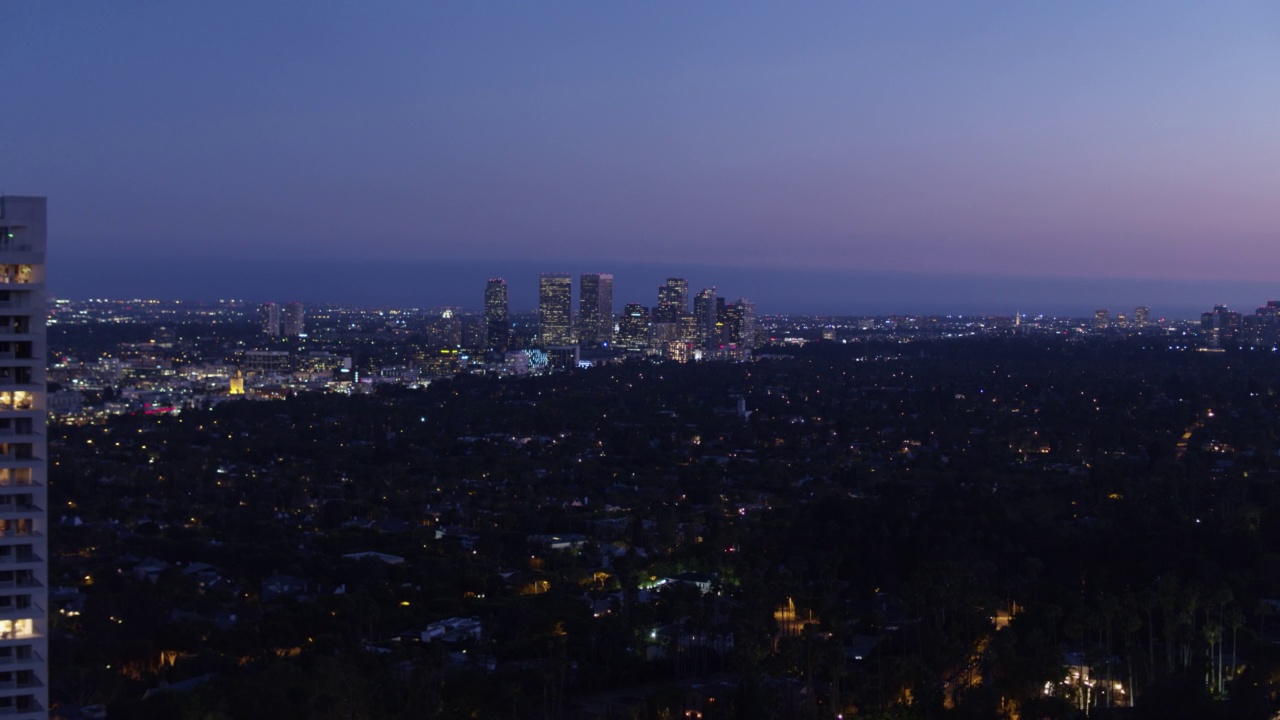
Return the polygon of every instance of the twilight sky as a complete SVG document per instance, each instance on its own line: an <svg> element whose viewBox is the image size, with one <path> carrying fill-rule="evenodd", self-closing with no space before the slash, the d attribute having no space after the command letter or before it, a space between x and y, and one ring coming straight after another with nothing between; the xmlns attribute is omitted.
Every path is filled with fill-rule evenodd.
<svg viewBox="0 0 1280 720"><path fill-rule="evenodd" d="M1280 4L1272 2L814 2L799 7L749 2L248 2L155 2L4 3L0 49L0 192L50 196L52 291L65 296L270 297L283 291L310 301L390 302L392 291L433 304L479 305L484 278L508 268L606 272L649 267L636 286L655 287L666 274L705 275L732 295L750 295L765 309L861 312L859 287L881 283L876 300L967 311L963 299L985 288L992 312L1051 305L1036 289L1076 287L1052 302L1079 303L1081 315L1104 302L1158 305L1163 293L1194 306L1227 300L1251 307L1269 298L1255 294L1280 280ZM303 267L347 265L421 268L405 288L382 282L305 284ZM773 266L798 280L787 287L759 284ZM106 259L147 270L103 274Z"/></svg>

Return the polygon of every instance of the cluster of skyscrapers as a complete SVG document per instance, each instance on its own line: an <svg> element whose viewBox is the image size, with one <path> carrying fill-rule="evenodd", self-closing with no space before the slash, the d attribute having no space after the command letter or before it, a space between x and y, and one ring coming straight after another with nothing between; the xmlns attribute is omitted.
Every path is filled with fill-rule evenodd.
<svg viewBox="0 0 1280 720"><path fill-rule="evenodd" d="M569 347L596 350L608 349L661 356L682 361L715 357L730 359L747 357L757 345L754 304L744 298L730 304L717 295L714 287L701 289L690 303L688 281L683 278L669 278L657 290L657 304L651 307L638 303L627 303L619 315L614 312L613 275L601 273L587 273L579 276L578 313L573 313L573 277L565 273L542 273L539 279L539 298L537 344L545 349ZM506 280L496 278L488 281L485 294L485 325L487 332L487 347L492 353L510 350L511 330Z"/></svg>
<svg viewBox="0 0 1280 720"><path fill-rule="evenodd" d="M1134 309L1132 317L1120 312L1113 320L1109 309L1096 309L1094 315L1094 329L1102 329L1117 327L1123 329L1135 328L1139 329L1144 328L1151 324L1150 315L1150 307L1140 306Z"/></svg>
<svg viewBox="0 0 1280 720"><path fill-rule="evenodd" d="M1201 314L1201 331L1221 347L1232 347L1273 348L1280 347L1280 301L1272 300L1255 310L1253 314L1243 314L1237 311L1229 310L1226 305L1216 305L1213 310Z"/></svg>
<svg viewBox="0 0 1280 720"><path fill-rule="evenodd" d="M288 303L282 307L274 302L266 302L261 307L261 324L264 335L274 338L283 337L299 337L305 334L305 314L303 304L296 302Z"/></svg>

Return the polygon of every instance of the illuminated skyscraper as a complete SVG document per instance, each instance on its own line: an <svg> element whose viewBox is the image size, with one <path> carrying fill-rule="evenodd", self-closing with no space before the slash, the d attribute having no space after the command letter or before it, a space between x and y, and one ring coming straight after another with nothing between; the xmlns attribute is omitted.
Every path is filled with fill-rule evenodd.
<svg viewBox="0 0 1280 720"><path fill-rule="evenodd" d="M619 331L616 340L616 345L628 351L646 351L649 347L650 317L648 309L637 303L628 303L625 307L619 322Z"/></svg>
<svg viewBox="0 0 1280 720"><path fill-rule="evenodd" d="M305 333L304 320L305 316L304 307L300 302L293 302L284 305L283 322L283 335L287 337L299 337Z"/></svg>
<svg viewBox="0 0 1280 720"><path fill-rule="evenodd" d="M507 286L504 279L500 278L488 279L486 288L484 304L485 310L485 322L487 334L487 347L494 352L505 352L509 349L510 335L509 307Z"/></svg>
<svg viewBox="0 0 1280 720"><path fill-rule="evenodd" d="M697 321L694 315L690 314L686 314L681 317L680 323L676 323L677 331L677 339L690 346L689 353L696 345L696 340L698 333L698 328Z"/></svg>
<svg viewBox="0 0 1280 720"><path fill-rule="evenodd" d="M1212 343L1224 348L1233 346L1239 336L1243 324L1241 314L1235 311L1230 311L1226 305L1215 305L1213 312L1206 312L1201 314L1201 330Z"/></svg>
<svg viewBox="0 0 1280 720"><path fill-rule="evenodd" d="M1110 327L1110 317L1109 310L1105 309L1097 309L1095 311L1093 324L1095 329L1104 329Z"/></svg>
<svg viewBox="0 0 1280 720"><path fill-rule="evenodd" d="M609 274L583 274L580 278L578 326L578 341L584 347L598 347L613 340L613 276Z"/></svg>
<svg viewBox="0 0 1280 720"><path fill-rule="evenodd" d="M700 291L694 298L694 318L696 325L695 339L698 349L710 350L720 343L717 334L716 287L710 287Z"/></svg>
<svg viewBox="0 0 1280 720"><path fill-rule="evenodd" d="M1249 336L1250 343L1255 347L1266 347L1275 348L1280 346L1280 301L1271 300L1264 306L1257 308L1252 318L1246 317L1241 319L1247 322L1252 319L1252 327Z"/></svg>
<svg viewBox="0 0 1280 720"><path fill-rule="evenodd" d="M4 436L0 454L0 714L24 718L47 718L49 679L47 657L48 636L47 499L45 274L46 203L43 197L0 197L0 332L5 338L0 344L0 435Z"/></svg>
<svg viewBox="0 0 1280 720"><path fill-rule="evenodd" d="M572 283L570 274L562 273L542 273L540 277L539 302L539 342L544 347L573 344L571 315Z"/></svg>
<svg viewBox="0 0 1280 720"><path fill-rule="evenodd" d="M1215 305L1211 320L1213 326L1215 341L1222 347L1231 347L1237 341L1242 325L1241 313L1234 311L1230 311L1227 305Z"/></svg>
<svg viewBox="0 0 1280 720"><path fill-rule="evenodd" d="M713 348L721 348L729 342L729 312L724 297L716 297L715 300L716 325L712 343Z"/></svg>
<svg viewBox="0 0 1280 720"><path fill-rule="evenodd" d="M1133 327L1140 328L1146 327L1149 323L1150 307L1140 306L1135 308L1133 318Z"/></svg>
<svg viewBox="0 0 1280 720"><path fill-rule="evenodd" d="M737 341L740 346L748 351L757 348L757 336L755 306L753 302L745 298L739 298L736 303L738 310L739 318L738 337Z"/></svg>
<svg viewBox="0 0 1280 720"><path fill-rule="evenodd" d="M718 315L720 326L720 349L725 357L731 359L747 359L756 345L755 310L754 304L743 297L732 304L724 305L722 297L718 301Z"/></svg>
<svg viewBox="0 0 1280 720"><path fill-rule="evenodd" d="M654 312L654 322L663 323L679 323L684 315L688 313L688 281L683 278L668 278L664 284L658 288L658 304Z"/></svg>
<svg viewBox="0 0 1280 720"><path fill-rule="evenodd" d="M277 303L273 302L265 302L261 307L261 326L263 333L269 337L279 337L281 328L280 317L280 309Z"/></svg>

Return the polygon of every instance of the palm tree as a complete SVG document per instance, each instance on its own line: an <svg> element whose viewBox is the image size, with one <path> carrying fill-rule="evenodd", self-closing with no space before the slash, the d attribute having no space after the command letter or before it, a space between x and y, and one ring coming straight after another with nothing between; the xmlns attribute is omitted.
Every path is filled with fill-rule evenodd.
<svg viewBox="0 0 1280 720"><path fill-rule="evenodd" d="M1230 674L1231 678L1234 679L1237 666L1237 642L1238 630L1243 626L1245 618L1238 605L1233 602L1228 607L1225 617L1225 622L1232 630L1232 644Z"/></svg>
<svg viewBox="0 0 1280 720"><path fill-rule="evenodd" d="M1231 590L1226 587L1218 589L1210 599L1210 604L1217 606L1218 616L1216 621L1207 622L1213 629L1211 633L1206 627L1206 637L1212 637L1210 648L1211 653L1216 644L1216 675L1215 684L1217 693L1222 695L1223 689L1223 654L1221 641L1224 624L1225 607L1232 602L1233 598ZM1208 607L1205 612L1208 614Z"/></svg>

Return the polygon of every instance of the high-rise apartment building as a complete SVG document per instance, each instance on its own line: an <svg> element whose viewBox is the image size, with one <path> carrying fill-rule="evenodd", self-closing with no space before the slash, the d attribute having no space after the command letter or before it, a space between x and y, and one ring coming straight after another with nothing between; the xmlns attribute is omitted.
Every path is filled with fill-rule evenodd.
<svg viewBox="0 0 1280 720"><path fill-rule="evenodd" d="M539 342L544 347L566 345L572 344L573 340L571 307L572 303L572 280L570 275L565 273L544 273L540 275L539 298Z"/></svg>
<svg viewBox="0 0 1280 720"><path fill-rule="evenodd" d="M578 328L578 341L584 347L599 347L604 344L612 342L613 330L613 276L609 274L583 274L580 278Z"/></svg>
<svg viewBox="0 0 1280 720"><path fill-rule="evenodd" d="M1097 309L1095 311L1093 325L1095 329L1104 329L1110 327L1110 314L1108 309Z"/></svg>
<svg viewBox="0 0 1280 720"><path fill-rule="evenodd" d="M263 333L269 337L279 337L281 328L280 315L280 309L277 303L273 302L266 302L261 306L260 313L261 326Z"/></svg>
<svg viewBox="0 0 1280 720"><path fill-rule="evenodd" d="M507 286L504 279L500 278L488 279L485 292L484 307L488 349L493 352L505 352L509 349L510 339L510 329L508 295Z"/></svg>
<svg viewBox="0 0 1280 720"><path fill-rule="evenodd" d="M658 288L658 304L654 312L654 322L661 323L679 323L684 315L688 313L688 281L683 278L668 278L664 284Z"/></svg>
<svg viewBox="0 0 1280 720"><path fill-rule="evenodd" d="M283 330L283 335L287 337L301 337L305 332L304 321L305 317L304 306L298 302L292 302L284 305L283 320L282 324Z"/></svg>
<svg viewBox="0 0 1280 720"><path fill-rule="evenodd" d="M47 717L49 679L47 657L48 635L47 498L45 281L46 205L44 197L0 196L0 449L0 715L27 718Z"/></svg>

